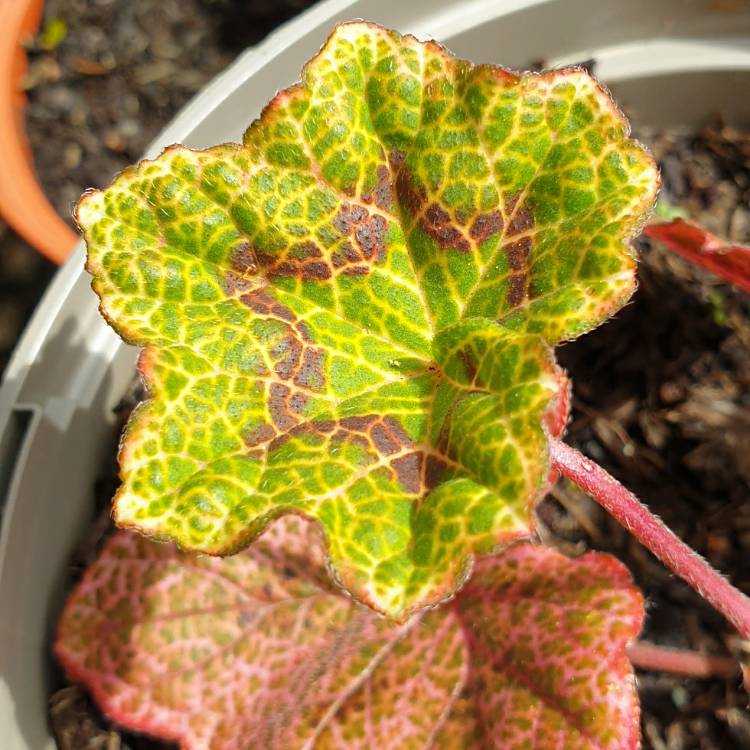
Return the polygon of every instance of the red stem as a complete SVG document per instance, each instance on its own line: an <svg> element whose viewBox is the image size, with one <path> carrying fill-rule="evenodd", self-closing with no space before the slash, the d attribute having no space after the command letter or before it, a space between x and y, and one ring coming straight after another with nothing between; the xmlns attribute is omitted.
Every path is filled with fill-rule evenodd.
<svg viewBox="0 0 750 750"><path fill-rule="evenodd" d="M645 641L637 641L627 646L627 654L632 664L638 668L653 671L666 672L696 678L713 678L730 679L734 677L738 677L740 672L738 663L730 657L698 653L693 651L659 646Z"/></svg>
<svg viewBox="0 0 750 750"><path fill-rule="evenodd" d="M730 622L744 638L750 638L750 599L734 587L693 550L676 536L659 518L654 515L631 493L601 467L571 447L555 439L550 439L550 451L553 468L576 484L594 499L673 572L682 578Z"/></svg>

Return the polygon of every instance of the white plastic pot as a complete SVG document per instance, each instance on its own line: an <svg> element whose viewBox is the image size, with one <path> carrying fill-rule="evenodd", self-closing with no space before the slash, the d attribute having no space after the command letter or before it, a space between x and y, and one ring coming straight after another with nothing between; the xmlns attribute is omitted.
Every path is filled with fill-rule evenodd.
<svg viewBox="0 0 750 750"><path fill-rule="evenodd" d="M461 56L521 68L538 61L554 66L595 58L597 75L613 87L617 99L639 122L651 125L696 125L720 110L731 122L750 125L750 3L735 0L401 0L328 0L288 23L258 47L244 54L185 108L149 149L149 157L174 141L198 148L236 138L276 90L296 81L302 63L317 51L336 21L365 18L424 37L435 37ZM83 248L79 248L55 279L36 312L7 369L0 396L0 508L4 508L0 536L0 749L5 750L43 750L54 747L47 728L46 709L50 674L49 637L64 594L65 569L71 548L90 521L92 487L105 451L111 450L112 410L133 375L135 352L124 346L98 316L95 298L83 269Z"/></svg>

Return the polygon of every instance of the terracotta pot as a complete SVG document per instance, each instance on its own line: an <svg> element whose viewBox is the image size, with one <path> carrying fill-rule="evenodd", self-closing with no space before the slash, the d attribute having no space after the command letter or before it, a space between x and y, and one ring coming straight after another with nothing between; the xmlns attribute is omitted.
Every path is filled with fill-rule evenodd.
<svg viewBox="0 0 750 750"><path fill-rule="evenodd" d="M38 27L44 0L0 0L0 214L15 231L40 252L55 263L61 264L72 251L78 239L77 235L59 216L48 201L35 177L30 149L25 134L23 111L26 99L19 87L26 71L26 61L22 41L33 34Z"/></svg>

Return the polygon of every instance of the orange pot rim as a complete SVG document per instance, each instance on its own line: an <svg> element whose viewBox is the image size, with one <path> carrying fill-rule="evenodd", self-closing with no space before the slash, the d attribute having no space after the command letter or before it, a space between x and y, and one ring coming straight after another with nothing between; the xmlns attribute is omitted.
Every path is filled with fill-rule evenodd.
<svg viewBox="0 0 750 750"><path fill-rule="evenodd" d="M0 0L0 214L13 229L43 255L57 264L62 264L72 251L79 237L59 216L47 199L35 175L30 148L25 134L24 109L26 99L19 87L28 68L22 42L38 29L43 7L43 0Z"/></svg>

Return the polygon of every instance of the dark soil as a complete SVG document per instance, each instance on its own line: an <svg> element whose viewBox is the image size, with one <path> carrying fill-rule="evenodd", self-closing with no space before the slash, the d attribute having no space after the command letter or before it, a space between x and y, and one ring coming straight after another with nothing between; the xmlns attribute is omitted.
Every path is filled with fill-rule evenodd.
<svg viewBox="0 0 750 750"><path fill-rule="evenodd" d="M640 287L632 302L612 322L558 351L575 384L573 411L567 439L614 474L651 506L677 533L750 594L750 298L657 247L641 241ZM173 114L239 51L295 11L305 0L238 2L231 0L47 0L47 21L57 17L67 23L67 36L53 51L44 51L38 39L30 47L28 127L41 180L58 210L65 216L84 187L105 185L117 170L134 161ZM655 642L720 654L735 654L740 645L722 618L659 564L597 506L576 489L561 483L541 506L542 537L575 555L591 547L613 552L628 565L648 600L645 637ZM664 197L719 234L737 241L750 241L750 137L717 124L696 134L640 132L663 166ZM738 680L689 680L641 671L638 677L643 710L644 748L654 750L716 750L750 747L750 716ZM0 366L53 270L8 230L0 229ZM98 714L81 689L68 687L53 696L52 723L65 750L84 748L162 748L166 745L120 733ZM71 575L76 578L109 528L108 503L116 484L113 462L96 490L100 519L73 559ZM122 409L124 417L138 396L135 389Z"/></svg>

